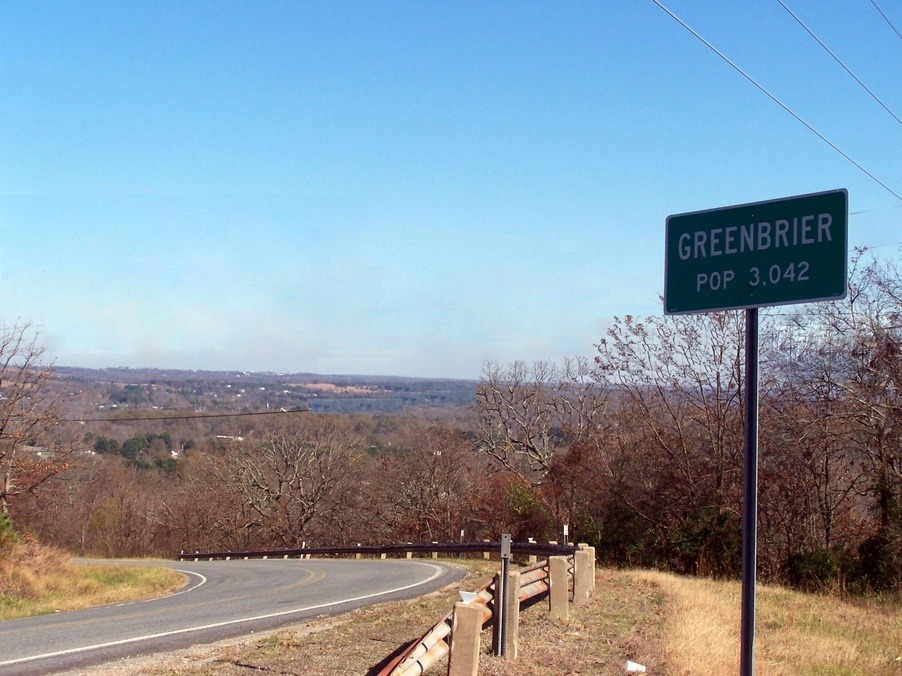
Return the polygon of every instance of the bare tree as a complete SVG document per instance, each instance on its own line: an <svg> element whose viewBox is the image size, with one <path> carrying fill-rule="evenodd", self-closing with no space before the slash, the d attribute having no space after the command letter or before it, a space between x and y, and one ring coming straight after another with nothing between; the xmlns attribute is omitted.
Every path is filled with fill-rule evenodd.
<svg viewBox="0 0 902 676"><path fill-rule="evenodd" d="M34 490L50 478L66 468L71 445L65 445L53 434L60 426L60 398L52 394L47 386L52 376L51 367L43 363L44 349L35 330L28 323L17 323L11 326L0 326L0 513L9 514L10 501L18 495Z"/></svg>
<svg viewBox="0 0 902 676"><path fill-rule="evenodd" d="M861 535L857 526L867 477L856 441L856 426L849 414L848 402L843 388L837 385L848 371L848 344L833 331L825 329L818 319L824 309L804 308L799 311L781 315L767 337L772 347L767 367L768 391L762 399L761 454L760 470L762 539L758 561L776 571L795 555L823 550L852 548Z"/></svg>
<svg viewBox="0 0 902 676"><path fill-rule="evenodd" d="M264 541L287 547L299 546L315 516L330 506L330 501L347 474L349 467L358 461L361 442L346 421L326 416L306 416L273 423L241 441L233 441L219 466L219 476L230 492L241 499L240 512L243 528L260 533Z"/></svg>
<svg viewBox="0 0 902 676"><path fill-rule="evenodd" d="M471 487L473 458L472 443L462 432L447 425L434 424L427 428L409 432L400 442L399 446L379 459L378 470L383 479L381 497L386 504L382 517L390 522L391 536L420 541L453 540L465 522Z"/></svg>
<svg viewBox="0 0 902 676"><path fill-rule="evenodd" d="M689 571L729 573L735 565L733 545L738 543L742 464L742 404L743 324L741 312L725 312L673 317L618 318L598 347L595 378L616 392L611 432L595 444L602 455L597 464L611 470L607 482L617 491L616 500L656 527L668 556L680 558L679 568ZM637 471L629 484L623 481L624 458L630 455L642 458Z"/></svg>
<svg viewBox="0 0 902 676"><path fill-rule="evenodd" d="M502 467L533 485L541 484L558 456L601 422L607 401L607 393L593 378L591 364L587 359L566 359L561 367L545 360L530 365L517 361L504 368L493 362L487 365L477 391L477 402L479 451L490 456Z"/></svg>
<svg viewBox="0 0 902 676"><path fill-rule="evenodd" d="M721 506L728 504L730 495L734 495L741 475L743 326L741 313L725 312L685 317L649 317L642 321L627 317L617 321L600 344L596 359L597 377L616 386L621 406L631 409L633 424L649 433L649 441L663 452L674 469L688 500L714 500Z"/></svg>
<svg viewBox="0 0 902 676"><path fill-rule="evenodd" d="M902 269L895 263L865 258L865 251L854 258L848 298L844 301L819 306L811 321L822 345L816 361L818 382L824 387L839 392L843 402L842 416L850 429L850 446L857 450L867 469L868 494L873 498L872 510L875 520L872 537L860 545L862 564L871 585L897 587L902 586Z"/></svg>

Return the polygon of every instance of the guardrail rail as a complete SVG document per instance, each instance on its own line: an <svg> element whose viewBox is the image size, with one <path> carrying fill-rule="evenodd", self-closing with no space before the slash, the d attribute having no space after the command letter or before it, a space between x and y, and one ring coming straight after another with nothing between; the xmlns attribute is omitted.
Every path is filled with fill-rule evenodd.
<svg viewBox="0 0 902 676"><path fill-rule="evenodd" d="M503 646L519 620L519 610L549 597L549 611L553 617L566 617L568 604L584 602L594 587L594 548L583 544L579 546L528 542L509 543L511 555L545 558L513 572L516 580L516 603L508 602L506 611L498 612L500 574L475 592L466 594L467 600L461 604L481 608L481 619L475 634L476 648L460 652L474 655L478 665L478 635L488 627L493 627L495 645ZM501 550L502 541L482 541L465 543L411 543L388 545L362 545L263 550L203 552L180 552L178 560L211 560L327 557L350 556L402 556L482 554L487 557ZM452 667L458 647L454 642L455 613L457 606L423 634L386 658L369 672L370 676L418 676L449 655L449 673L471 673L471 667L455 672ZM496 654L516 657L516 648L511 652L496 649ZM516 641L517 630L513 632Z"/></svg>

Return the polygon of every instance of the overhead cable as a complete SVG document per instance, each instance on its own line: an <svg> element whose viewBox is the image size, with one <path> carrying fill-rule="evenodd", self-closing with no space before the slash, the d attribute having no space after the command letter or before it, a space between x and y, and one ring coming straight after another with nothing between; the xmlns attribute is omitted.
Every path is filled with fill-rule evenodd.
<svg viewBox="0 0 902 676"><path fill-rule="evenodd" d="M877 4L875 0L871 0L871 3L886 22L892 29L902 41L902 33L895 26Z"/></svg>
<svg viewBox="0 0 902 676"><path fill-rule="evenodd" d="M862 172L895 197L902 201L902 196L879 179L837 146L785 104L751 76L665 6L658 0L651 0L677 22L752 84L790 115Z"/></svg>
<svg viewBox="0 0 902 676"><path fill-rule="evenodd" d="M781 0L776 0L816 42L871 96L888 113L900 124L902 124L902 120L869 88L854 74L800 18Z"/></svg>

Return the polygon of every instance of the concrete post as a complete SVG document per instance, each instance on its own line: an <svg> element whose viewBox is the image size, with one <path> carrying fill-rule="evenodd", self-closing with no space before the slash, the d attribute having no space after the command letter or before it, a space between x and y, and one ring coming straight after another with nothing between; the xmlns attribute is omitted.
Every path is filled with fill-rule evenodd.
<svg viewBox="0 0 902 676"><path fill-rule="evenodd" d="M510 660L516 660L518 656L520 581L521 573L518 571L510 571L508 574L508 579L507 583L508 587L508 602L505 612L505 616L507 625L506 634L506 658Z"/></svg>
<svg viewBox="0 0 902 676"><path fill-rule="evenodd" d="M590 592L594 592L596 582L595 578L596 558L596 552L595 547L587 547L590 557L590 566L591 570L590 583Z"/></svg>
<svg viewBox="0 0 902 676"><path fill-rule="evenodd" d="M561 556L553 556L548 558L549 574L549 613L552 620L567 620L569 616L569 594L567 570L568 566L567 557Z"/></svg>
<svg viewBox="0 0 902 676"><path fill-rule="evenodd" d="M485 560L489 560L491 555L490 551L485 551L484 554L484 558ZM486 539L485 538L482 542L487 543L491 542L490 540Z"/></svg>
<svg viewBox="0 0 902 676"><path fill-rule="evenodd" d="M573 599L574 605L582 605L587 603L589 599L590 589L590 580L594 575L594 571L591 567L589 551L582 549L574 553L574 588Z"/></svg>
<svg viewBox="0 0 902 676"><path fill-rule="evenodd" d="M465 604L460 602L455 604L452 622L452 632L447 676L478 676L480 645L483 612L482 606Z"/></svg>
<svg viewBox="0 0 902 676"><path fill-rule="evenodd" d="M384 560L387 558L387 554L384 552L380 554L380 559Z"/></svg>

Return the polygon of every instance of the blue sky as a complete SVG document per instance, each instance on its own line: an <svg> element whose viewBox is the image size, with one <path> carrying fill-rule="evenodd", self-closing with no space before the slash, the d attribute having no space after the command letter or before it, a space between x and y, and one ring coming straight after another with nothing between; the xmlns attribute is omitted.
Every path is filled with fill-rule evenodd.
<svg viewBox="0 0 902 676"><path fill-rule="evenodd" d="M850 194L849 241L897 258L902 240L902 202L782 110L649 0L560 3L487 2L3 2L0 23L0 321L31 320L41 329L49 356L61 365L158 367L476 378L486 362L589 356L614 315L662 313L665 218L670 214L841 188ZM902 127L846 74L777 2L668 1L663 3L896 194L902 192ZM896 115L902 116L902 41L870 1L783 0ZM896 29L902 28L902 9L896 0L876 0Z"/></svg>

